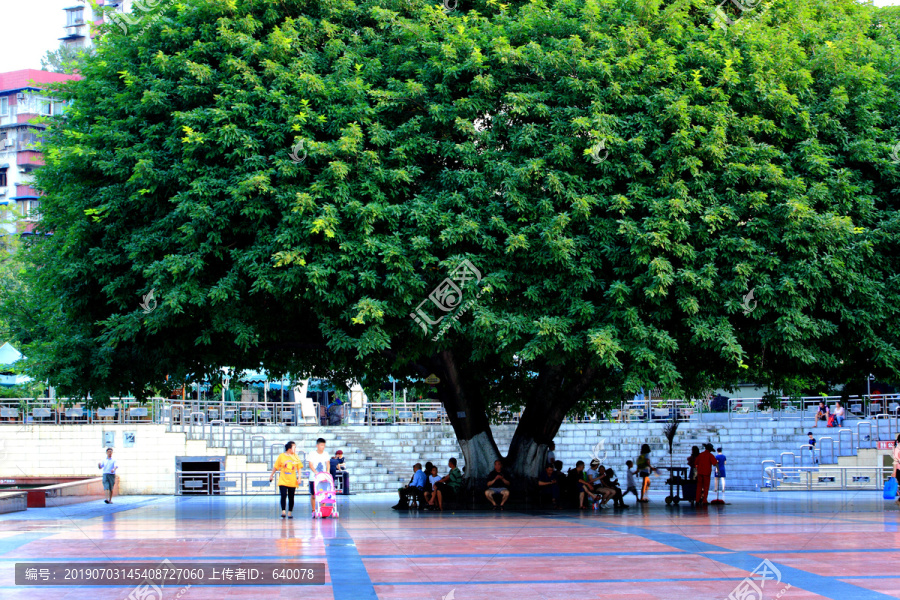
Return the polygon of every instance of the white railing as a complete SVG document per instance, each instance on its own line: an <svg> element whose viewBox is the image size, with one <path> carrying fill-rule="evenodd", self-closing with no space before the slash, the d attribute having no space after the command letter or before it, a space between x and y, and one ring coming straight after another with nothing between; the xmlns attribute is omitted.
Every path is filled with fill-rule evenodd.
<svg viewBox="0 0 900 600"><path fill-rule="evenodd" d="M152 398L142 402L132 398L113 398L109 408L87 408L82 401L74 401L67 398L30 398L26 399L0 398L0 425L7 424L19 425L26 424L90 424L94 423L109 424L154 423L160 418L160 406L165 400L161 398Z"/></svg>
<svg viewBox="0 0 900 600"><path fill-rule="evenodd" d="M812 427L816 425L816 417L820 401L824 402L831 415L834 411L835 404L840 401L844 410L844 419L872 418L887 419L893 431L897 430L897 420L900 415L900 395L891 394L874 396L851 396L847 398L837 396L775 397L772 402L762 398L729 398L727 411L730 419L785 420L794 419L799 420L801 426Z"/></svg>
<svg viewBox="0 0 900 600"><path fill-rule="evenodd" d="M179 470L175 472L176 482L175 495L239 495L278 494L277 477L270 481L268 472L249 472L215 471L208 472Z"/></svg>
<svg viewBox="0 0 900 600"><path fill-rule="evenodd" d="M440 402L402 402L398 403L386 402L369 402L366 407L364 420L361 424L373 425L414 424L439 424L444 425L449 424L449 418L444 408ZM353 424L353 410L351 408L350 423Z"/></svg>
<svg viewBox="0 0 900 600"><path fill-rule="evenodd" d="M777 464L773 461L764 461L762 465L762 487L780 491L795 490L882 490L886 476L890 478L890 468L878 466L853 466L849 467L831 466L786 466Z"/></svg>
<svg viewBox="0 0 900 600"><path fill-rule="evenodd" d="M136 424L149 423L166 424L169 431L185 432L192 436L210 437L209 427L328 425L329 419L327 408L315 402L191 400L149 399L141 403L134 398L114 398L107 408L87 408L83 402L60 398L16 399L0 398L0 424ZM761 398L731 398L723 411L711 412L709 400L670 399L626 401L595 414L572 414L565 419L569 423L620 422L656 422L706 420L710 414L727 414L727 420L796 420L800 427L815 427L818 403L824 401L830 410L841 397L780 397L771 407ZM447 412L439 402L370 402L362 408L353 408L347 403L331 408L342 424L359 425L450 424ZM880 395L876 396L853 396L843 401L845 419L855 423L857 418L866 418L871 425L870 439L893 439L900 431L900 395ZM517 424L523 412L495 405L488 416L493 424Z"/></svg>

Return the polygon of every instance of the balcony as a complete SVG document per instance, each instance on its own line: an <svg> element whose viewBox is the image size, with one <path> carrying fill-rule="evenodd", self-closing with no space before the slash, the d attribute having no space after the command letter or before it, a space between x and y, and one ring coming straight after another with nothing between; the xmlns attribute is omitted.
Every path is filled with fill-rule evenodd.
<svg viewBox="0 0 900 600"><path fill-rule="evenodd" d="M37 191L30 185L24 185L16 184L16 198L26 199L37 199L38 195Z"/></svg>
<svg viewBox="0 0 900 600"><path fill-rule="evenodd" d="M25 151L17 153L17 165L27 167L37 167L45 165L44 160L40 152L32 151Z"/></svg>

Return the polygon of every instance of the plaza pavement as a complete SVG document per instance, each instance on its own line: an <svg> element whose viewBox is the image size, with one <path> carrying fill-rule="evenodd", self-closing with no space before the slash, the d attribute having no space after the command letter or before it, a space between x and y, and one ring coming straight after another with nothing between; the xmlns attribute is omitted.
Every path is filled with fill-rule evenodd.
<svg viewBox="0 0 900 600"><path fill-rule="evenodd" d="M13 569L16 562L61 562L74 565L91 561L171 561L179 567L189 561L282 561L288 559L328 563L325 586L196 586L161 590L163 600L310 598L318 600L419 599L449 600L488 599L570 599L689 600L726 599L740 586L762 585L763 598L862 600L900 597L900 514L897 503L885 501L875 492L797 492L773 493L728 492L728 506L693 509L686 505L666 507L661 490L655 490L648 505L631 502L631 509L591 511L447 511L441 514L392 511L397 496L377 493L340 498L341 519L314 521L308 518L308 496L299 496L294 520L280 520L277 497L183 497L149 496L119 497L110 507L100 502L0 515L0 599L125 600L135 587L15 587ZM133 599L158 600L158 595L131 595ZM756 595L732 595L742 600L756 600Z"/></svg>

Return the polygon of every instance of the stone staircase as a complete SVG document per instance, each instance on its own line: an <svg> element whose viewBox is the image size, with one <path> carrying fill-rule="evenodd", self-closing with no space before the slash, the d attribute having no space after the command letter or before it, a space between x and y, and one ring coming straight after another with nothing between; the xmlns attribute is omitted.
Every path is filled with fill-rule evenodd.
<svg viewBox="0 0 900 600"><path fill-rule="evenodd" d="M269 446L293 439L304 452L313 451L317 437L326 438L328 453L343 450L351 477L351 492L393 491L410 481L413 463L431 461L438 464L440 475L446 474L448 458L457 457L461 469L465 464L452 429L449 425L365 425L270 427L248 428L247 437L259 436L249 448L241 442L223 441L228 454L246 454L248 463L270 463L279 450L272 451ZM691 421L680 424L672 455L672 465L684 466L693 446L708 442L723 449L727 456L728 490L756 490L761 481L761 462L787 451L797 451L806 441L806 428L801 428L798 421L756 421L750 419L718 422ZM665 423L604 423L564 424L556 437L556 458L564 462L564 470L574 466L577 460L584 460L588 465L594 453L600 457L605 466L614 468L624 478L625 460L635 460L643 443L650 444L654 465L669 466L668 443L663 434ZM516 425L496 425L491 429L502 453L507 453ZM222 447L222 437L219 433L210 445Z"/></svg>
<svg viewBox="0 0 900 600"><path fill-rule="evenodd" d="M806 440L806 429L800 427L798 422L781 421L771 422L746 420L711 423L692 421L679 424L670 461L668 442L663 433L665 423L629 423L563 424L556 438L556 458L564 462L564 470L575 466L576 460L584 460L588 465L593 455L597 455L606 467L612 467L624 482L625 462L629 460L635 461L639 453L641 444L646 443L651 447L651 462L656 466L687 466L687 458L691 453L691 446L712 443L716 448L722 447L727 459L727 490L756 490L761 480L761 462L776 453L797 450ZM655 487L666 479L664 470L658 484L656 477L652 480Z"/></svg>

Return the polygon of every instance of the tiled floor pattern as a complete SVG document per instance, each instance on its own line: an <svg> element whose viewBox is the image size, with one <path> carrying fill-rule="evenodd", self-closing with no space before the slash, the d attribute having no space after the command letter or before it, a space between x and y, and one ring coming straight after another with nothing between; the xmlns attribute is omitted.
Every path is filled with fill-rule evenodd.
<svg viewBox="0 0 900 600"><path fill-rule="evenodd" d="M312 521L301 497L295 520L281 520L274 497L122 497L113 505L94 503L0 515L0 600L172 600L309 598L319 600L422 599L606 600L758 600L759 594L741 595L740 588L765 559L773 569L762 587L762 598L858 600L900 598L900 539L898 506L871 492L761 493L729 493L729 506L697 510L684 505L668 507L656 496L650 504L622 510L587 511L398 513L387 508L396 500L389 495L373 494L341 498L341 519ZM142 597L131 587L42 587L13 585L15 562L60 562L73 565L90 561L161 561L165 558L180 566L190 561L323 562L328 566L325 586L198 586L164 589Z"/></svg>

